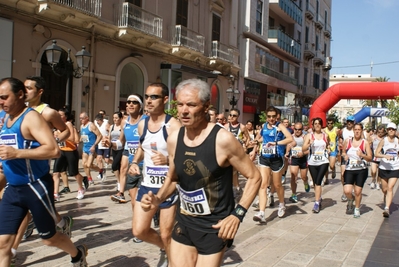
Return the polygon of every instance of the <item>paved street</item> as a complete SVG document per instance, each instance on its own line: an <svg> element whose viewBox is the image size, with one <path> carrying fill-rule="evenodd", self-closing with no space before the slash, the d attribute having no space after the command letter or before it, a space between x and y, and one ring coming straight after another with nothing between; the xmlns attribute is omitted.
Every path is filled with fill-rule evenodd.
<svg viewBox="0 0 399 267"><path fill-rule="evenodd" d="M331 180L331 183L323 187L323 207L319 214L312 214L314 192L304 193L302 180L298 183L299 201L296 205L289 202L290 190L288 175L285 187L285 196L287 204L287 212L283 219L277 217L277 201L274 209L266 209L267 225L260 225L251 220L255 212L251 207L240 228L232 249L226 252L223 266L240 266L244 267L269 266L363 266L368 259L367 266L382 266L372 262L380 256L389 257L389 254L382 254L376 250L370 250L382 223L387 224L398 214L396 202L392 204L394 213L389 220L382 217L382 194L380 190L371 190L368 185L370 177L364 187L360 218L356 219L345 213L346 203L341 202L342 187L338 179ZM120 204L111 201L109 196L116 191L116 179L109 171L108 179L102 185L98 179L95 185L90 187L84 200L76 200L76 183L70 177L70 185L73 192L62 196L61 201L55 204L62 215L69 215L74 218L73 235L72 239L77 244L85 244L89 247L88 266L156 266L160 251L154 246L144 243L137 244L132 242L131 223L132 212L130 203ZM18 254L17 266L70 266L70 257L55 248L43 247L35 230L33 235L21 244ZM392 267L398 262L389 261ZM246 180L240 179L243 184ZM369 255L376 256L371 259Z"/></svg>

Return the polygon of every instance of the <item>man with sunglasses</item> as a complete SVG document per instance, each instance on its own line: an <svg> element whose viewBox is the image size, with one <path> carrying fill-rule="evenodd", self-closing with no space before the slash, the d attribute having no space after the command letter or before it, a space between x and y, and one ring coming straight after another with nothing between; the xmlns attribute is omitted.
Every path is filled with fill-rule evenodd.
<svg viewBox="0 0 399 267"><path fill-rule="evenodd" d="M293 142L287 145L287 154L289 154L291 160L290 164L291 182L291 186L292 194L289 200L294 203L298 203L297 190L297 180L299 171L304 184L305 192L310 192L310 187L308 181L307 173L308 169L307 162L307 156L310 152L308 150L303 153L302 148L304 142L303 125L301 122L296 122L294 126Z"/></svg>
<svg viewBox="0 0 399 267"><path fill-rule="evenodd" d="M332 172L332 179L336 178L336 167L335 169L336 160L338 153L338 142L339 130L338 128L334 126L335 119L332 117L328 117L327 120L327 127L323 130L329 137L330 143L329 166ZM324 183L325 185L329 184L328 176L329 172L327 171L325 175L325 179Z"/></svg>
<svg viewBox="0 0 399 267"><path fill-rule="evenodd" d="M355 122L355 117L351 115L346 118L346 126L341 130L340 137L343 144L347 139L355 137L354 136L354 132L353 129ZM344 184L344 175L346 163L345 159L342 156L341 158L341 182L343 186ZM343 193L341 197L341 201L344 202L345 202L348 200L346 196L344 190Z"/></svg>
<svg viewBox="0 0 399 267"><path fill-rule="evenodd" d="M244 150L246 151L246 148L250 140L250 139L247 128L246 129L245 125L239 122L238 119L240 115L240 111L236 108L232 108L228 117L228 122L225 126L225 129L232 133L237 140L242 144ZM236 202L238 203L242 195L243 190L242 189L239 184L239 176L238 171L234 169L233 172L233 186Z"/></svg>
<svg viewBox="0 0 399 267"><path fill-rule="evenodd" d="M137 130L140 137L140 142L129 170L129 174L136 175L140 173L139 162L144 161L142 169L143 178L139 189L137 195L136 201L141 202L143 195L150 193L156 194L162 186L169 168L169 161L166 141L171 133L178 130L181 126L180 122L176 119L165 113L165 107L169 100L169 90L167 86L161 83L153 83L148 86L145 92L145 106L150 116L139 122ZM138 205L134 205L133 228L133 235L142 240L158 246L161 250L161 254L158 266L167 266L167 253L169 253L169 249L176 208L177 195L175 193L159 205L160 211L160 216L159 220L160 226L160 233L151 228L151 220L158 209L153 209L149 211L145 211Z"/></svg>
<svg viewBox="0 0 399 267"><path fill-rule="evenodd" d="M220 114L217 114L216 118L216 122L221 126L222 126L223 128L226 123L226 119L223 113L218 113Z"/></svg>

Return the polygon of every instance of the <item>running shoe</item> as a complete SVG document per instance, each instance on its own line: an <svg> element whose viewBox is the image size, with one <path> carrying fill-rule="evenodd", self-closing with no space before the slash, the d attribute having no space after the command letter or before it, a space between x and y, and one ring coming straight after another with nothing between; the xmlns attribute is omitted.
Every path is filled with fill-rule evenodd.
<svg viewBox="0 0 399 267"><path fill-rule="evenodd" d="M123 193L119 192L117 194L113 195L111 195L111 200L116 202L123 203L127 203L126 199L125 198Z"/></svg>
<svg viewBox="0 0 399 267"><path fill-rule="evenodd" d="M101 183L104 183L106 181L107 177L106 173L106 169L103 169Z"/></svg>
<svg viewBox="0 0 399 267"><path fill-rule="evenodd" d="M304 184L305 192L309 192L310 191L310 187L309 183L306 183Z"/></svg>
<svg viewBox="0 0 399 267"><path fill-rule="evenodd" d="M354 211L354 218L359 218L360 216L360 209L359 208L355 208Z"/></svg>
<svg viewBox="0 0 399 267"><path fill-rule="evenodd" d="M269 198L270 198L270 202L269 206L272 207L274 207L274 201L275 203L274 199L274 195L272 193Z"/></svg>
<svg viewBox="0 0 399 267"><path fill-rule="evenodd" d="M381 188L379 183L376 183L376 189L378 190L382 189Z"/></svg>
<svg viewBox="0 0 399 267"><path fill-rule="evenodd" d="M296 194L292 194L292 196L288 199L293 203L297 203L298 201L297 195Z"/></svg>
<svg viewBox="0 0 399 267"><path fill-rule="evenodd" d="M313 213L319 213L320 209L320 203L319 202L315 202L313 209L312 208Z"/></svg>
<svg viewBox="0 0 399 267"><path fill-rule="evenodd" d="M55 193L54 194L54 200L55 202L59 202L60 200L60 195Z"/></svg>
<svg viewBox="0 0 399 267"><path fill-rule="evenodd" d="M346 214L350 215L353 214L354 207L353 203L354 205L354 199L348 199L347 206Z"/></svg>
<svg viewBox="0 0 399 267"><path fill-rule="evenodd" d="M86 190L89 188L89 183L88 178L89 177L85 176L83 178L83 183Z"/></svg>
<svg viewBox="0 0 399 267"><path fill-rule="evenodd" d="M168 261L166 253L166 251L161 249L160 252L160 257L159 261L157 265L157 267L167 267L168 265Z"/></svg>
<svg viewBox="0 0 399 267"><path fill-rule="evenodd" d="M376 184L373 182L370 183L370 188L373 189L377 188L376 187Z"/></svg>
<svg viewBox="0 0 399 267"><path fill-rule="evenodd" d="M94 185L94 182L92 178L90 177L89 176L88 181L90 185Z"/></svg>
<svg viewBox="0 0 399 267"><path fill-rule="evenodd" d="M253 202L252 207L255 208L259 208L259 201L257 200Z"/></svg>
<svg viewBox="0 0 399 267"><path fill-rule="evenodd" d="M336 177L336 172L335 167L332 172L332 179L335 179Z"/></svg>
<svg viewBox="0 0 399 267"><path fill-rule="evenodd" d="M344 193L341 197L341 201L344 202L348 201L348 200L345 194Z"/></svg>
<svg viewBox="0 0 399 267"><path fill-rule="evenodd" d="M388 218L389 218L390 214L389 212L389 208L385 208L383 212L383 217Z"/></svg>
<svg viewBox="0 0 399 267"><path fill-rule="evenodd" d="M84 245L79 245L76 247L82 254L81 259L77 262L72 262L73 265L71 266L76 267L85 267L89 266L87 264L86 258L88 253L88 250L86 246Z"/></svg>
<svg viewBox="0 0 399 267"><path fill-rule="evenodd" d="M311 179L309 179L309 182L308 182L311 188L312 187L313 188L314 187L313 180Z"/></svg>
<svg viewBox="0 0 399 267"><path fill-rule="evenodd" d="M286 208L284 204L280 203L279 205L278 212L278 217L281 218L285 215Z"/></svg>
<svg viewBox="0 0 399 267"><path fill-rule="evenodd" d="M72 236L72 230L73 222L73 218L69 216L65 216L61 218L65 221L65 224L63 228L59 230L64 234L66 234L70 239Z"/></svg>
<svg viewBox="0 0 399 267"><path fill-rule="evenodd" d="M59 193L59 194L70 193L71 191L69 187L64 187Z"/></svg>
<svg viewBox="0 0 399 267"><path fill-rule="evenodd" d="M259 222L262 223L266 223L266 220L264 214L262 214L259 212L257 213L253 216L253 221Z"/></svg>
<svg viewBox="0 0 399 267"><path fill-rule="evenodd" d="M78 193L76 198L80 200L84 198L85 190L78 190Z"/></svg>
<svg viewBox="0 0 399 267"><path fill-rule="evenodd" d="M33 219L34 218L31 218L28 224L28 226L23 236L23 238L24 240L30 237L32 234L35 227L35 225Z"/></svg>
<svg viewBox="0 0 399 267"><path fill-rule="evenodd" d="M133 237L133 242L136 243L141 243L144 242L140 239L136 237Z"/></svg>

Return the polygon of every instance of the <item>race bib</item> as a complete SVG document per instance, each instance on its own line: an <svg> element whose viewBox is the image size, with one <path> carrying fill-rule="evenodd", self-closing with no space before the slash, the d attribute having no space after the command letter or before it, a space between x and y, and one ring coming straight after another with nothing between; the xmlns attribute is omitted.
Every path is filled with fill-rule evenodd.
<svg viewBox="0 0 399 267"><path fill-rule="evenodd" d="M89 141L89 139L88 135L81 135L81 142L86 143L90 142Z"/></svg>
<svg viewBox="0 0 399 267"><path fill-rule="evenodd" d="M180 200L180 207L186 214L198 216L211 214L210 209L204 189L202 188L192 191L186 191L182 189L178 184L177 187L179 192Z"/></svg>
<svg viewBox="0 0 399 267"><path fill-rule="evenodd" d="M169 168L164 166L152 166L150 167L146 166L145 174L146 174L144 179L146 184L152 187L160 187L162 186L164 182Z"/></svg>
<svg viewBox="0 0 399 267"><path fill-rule="evenodd" d="M365 166L364 162L361 160L359 160L349 159L348 167L349 165L352 168L364 168Z"/></svg>
<svg viewBox="0 0 399 267"><path fill-rule="evenodd" d="M322 151L317 151L313 154L312 158L313 156L313 160L316 162L325 160L324 159L324 152Z"/></svg>
<svg viewBox="0 0 399 267"><path fill-rule="evenodd" d="M298 157L300 152L302 152L302 148L300 147L294 147L291 151L292 158L293 157Z"/></svg>
<svg viewBox="0 0 399 267"><path fill-rule="evenodd" d="M0 135L0 145L4 145L11 146L16 149L18 149L17 134L4 134Z"/></svg>
<svg viewBox="0 0 399 267"><path fill-rule="evenodd" d="M130 155L135 155L139 146L139 141L128 141L127 144L128 151Z"/></svg>
<svg viewBox="0 0 399 267"><path fill-rule="evenodd" d="M58 145L60 147L66 147L66 143L64 142L59 142Z"/></svg>
<svg viewBox="0 0 399 267"><path fill-rule="evenodd" d="M393 159L389 159L383 158L382 160L385 162L389 162L393 163L391 162L399 160L398 159L398 153L396 149L388 149L385 154L386 155L393 157Z"/></svg>
<svg viewBox="0 0 399 267"><path fill-rule="evenodd" d="M262 154L267 155L272 155L276 154L276 146L274 145L267 144L263 144L262 149Z"/></svg>

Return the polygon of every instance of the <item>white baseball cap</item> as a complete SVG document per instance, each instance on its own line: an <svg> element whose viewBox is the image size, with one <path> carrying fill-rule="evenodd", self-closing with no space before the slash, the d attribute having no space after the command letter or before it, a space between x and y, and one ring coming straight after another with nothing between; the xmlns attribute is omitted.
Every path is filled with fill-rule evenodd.
<svg viewBox="0 0 399 267"><path fill-rule="evenodd" d="M392 123L388 123L387 128L388 130L388 128L392 128L396 130L397 128L396 124L391 122Z"/></svg>

